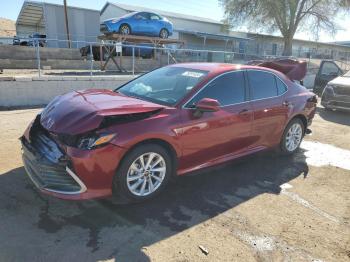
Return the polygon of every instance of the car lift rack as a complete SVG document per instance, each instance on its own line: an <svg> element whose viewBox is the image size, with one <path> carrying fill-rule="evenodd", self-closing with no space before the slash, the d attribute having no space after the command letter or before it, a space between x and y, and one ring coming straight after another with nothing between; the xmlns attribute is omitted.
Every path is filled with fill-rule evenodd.
<svg viewBox="0 0 350 262"><path fill-rule="evenodd" d="M185 42L186 41L174 39L168 39L170 38L165 39L157 37L140 36L134 35L128 35L114 33L104 34L97 37L102 40L102 44L104 41L111 41L117 43L126 43L124 42L135 44L151 44L155 47L163 47L168 44L179 44L180 48L184 46ZM105 70L111 59L121 73L126 71L122 66L122 53L120 51L119 64L114 55L116 51L116 45L110 46L103 45L100 45L100 57L101 71ZM108 55L105 61L103 61L103 48L107 55Z"/></svg>

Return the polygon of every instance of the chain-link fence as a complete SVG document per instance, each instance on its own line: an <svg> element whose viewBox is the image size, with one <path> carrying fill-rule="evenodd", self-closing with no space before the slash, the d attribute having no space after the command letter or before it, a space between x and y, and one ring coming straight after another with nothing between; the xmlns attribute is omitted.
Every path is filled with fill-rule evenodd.
<svg viewBox="0 0 350 262"><path fill-rule="evenodd" d="M179 48L174 45L164 46L154 46L148 43L143 44L117 43L109 41L101 42L70 41L71 48L63 48L58 46L68 46L66 40L38 38L17 39L13 38L11 43L8 38L1 38L6 39L0 47L0 69L14 70L15 74L19 70L22 75L28 69L31 73L35 68L38 76L47 75L97 75L120 74L137 74L147 72L156 68L175 63L198 62L210 62L225 63L244 64L252 60L267 60L277 58L277 56L267 55L257 55L243 50L238 52L211 50L199 49ZM309 57L303 59L309 62L309 67L314 69L318 67L321 59ZM350 67L349 61L342 61L338 64L345 69Z"/></svg>

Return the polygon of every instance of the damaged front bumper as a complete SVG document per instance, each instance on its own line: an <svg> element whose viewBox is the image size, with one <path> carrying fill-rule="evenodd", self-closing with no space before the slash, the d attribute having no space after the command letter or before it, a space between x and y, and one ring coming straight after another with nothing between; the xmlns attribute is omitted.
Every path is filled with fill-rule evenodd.
<svg viewBox="0 0 350 262"><path fill-rule="evenodd" d="M79 200L103 198L112 196L112 188L113 178L117 169L120 160L127 150L112 144L111 144L92 150L84 150L74 147L65 145L56 140L57 137L46 131L40 124L40 117L38 116L29 126L24 134L20 139L22 146L22 158L25 169L28 175L37 188L42 192L62 199L73 200Z"/></svg>
<svg viewBox="0 0 350 262"><path fill-rule="evenodd" d="M23 137L21 138L22 146L22 157L25 169L29 177L38 188L42 190L54 193L71 195L84 193L87 189L84 183L80 180L72 170L68 161L61 159L63 155L59 150L55 143L42 135L41 139L41 143L37 143L37 148L35 148ZM61 157L56 158L57 155Z"/></svg>

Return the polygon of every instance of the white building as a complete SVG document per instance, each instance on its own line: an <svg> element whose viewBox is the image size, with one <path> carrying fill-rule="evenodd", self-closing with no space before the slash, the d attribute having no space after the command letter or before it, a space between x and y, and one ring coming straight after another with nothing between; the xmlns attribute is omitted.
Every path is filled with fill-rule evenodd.
<svg viewBox="0 0 350 262"><path fill-rule="evenodd" d="M232 34L225 33L224 26L221 22L212 19L182 14L159 10L136 6L107 2L102 9L100 15L101 21L122 16L131 12L138 12L142 11L147 12L153 12L161 15L172 21L174 28L174 33L172 38L183 40L187 43L186 47L199 49L224 50L224 49L232 51L235 46L239 47L239 42L248 41L248 38Z"/></svg>
<svg viewBox="0 0 350 262"><path fill-rule="evenodd" d="M48 41L46 46L53 47L66 47L69 45L65 41L67 38L63 5L60 5L43 2L29 1L25 1L18 16L16 23L16 34L20 37L27 37L31 34L37 32L41 34L46 34ZM96 41L96 37L100 34L99 29L100 13L98 10L94 10L77 7L68 6L67 10L69 25L70 38L73 42L71 47L80 47L85 45L85 42L89 42Z"/></svg>

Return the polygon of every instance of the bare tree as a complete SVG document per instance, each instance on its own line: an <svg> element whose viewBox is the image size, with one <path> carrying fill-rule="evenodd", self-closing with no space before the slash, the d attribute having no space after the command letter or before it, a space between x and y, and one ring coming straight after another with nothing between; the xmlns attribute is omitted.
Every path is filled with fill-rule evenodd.
<svg viewBox="0 0 350 262"><path fill-rule="evenodd" d="M284 48L283 55L288 56L292 54L292 41L297 30L303 28L314 35L318 35L319 31L323 30L334 34L337 29L337 25L335 21L335 17L339 11L345 10L349 10L349 0L219 0L220 4L224 7L226 19L224 20L230 25L241 25L246 26L249 30L259 28L260 30L270 32L279 31L284 39Z"/></svg>

